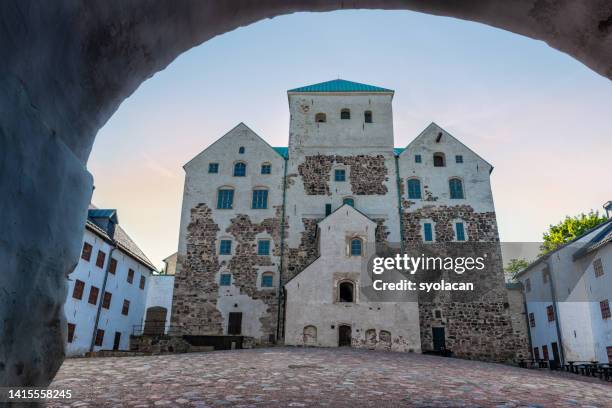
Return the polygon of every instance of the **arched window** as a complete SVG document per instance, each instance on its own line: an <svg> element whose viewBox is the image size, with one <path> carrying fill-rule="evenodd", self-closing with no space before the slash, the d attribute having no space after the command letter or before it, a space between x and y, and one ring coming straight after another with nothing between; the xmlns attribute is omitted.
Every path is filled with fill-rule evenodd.
<svg viewBox="0 0 612 408"><path fill-rule="evenodd" d="M303 330L303 339L304 345L308 345L313 346L311 345L316 345L317 341L317 330L316 326L308 325L310 326L305 326Z"/></svg>
<svg viewBox="0 0 612 408"><path fill-rule="evenodd" d="M445 157L444 153L443 153L437 152L439 153L434 153L433 157L434 167L445 167Z"/></svg>
<svg viewBox="0 0 612 408"><path fill-rule="evenodd" d="M353 282L349 281L344 281L339 284L339 302L345 302L350 303L354 302L354 286Z"/></svg>
<svg viewBox="0 0 612 408"><path fill-rule="evenodd" d="M371 123L373 122L372 117L372 111L368 111L370 110L364 112L364 119L365 123Z"/></svg>
<svg viewBox="0 0 612 408"><path fill-rule="evenodd" d="M449 180L450 198L453 199L463 199L464 197L464 193L463 189L462 182L459 178L453 178Z"/></svg>
<svg viewBox="0 0 612 408"><path fill-rule="evenodd" d="M422 198L421 193L421 184L419 179L409 179L407 183L408 193L408 198L411 199L420 199Z"/></svg>
<svg viewBox="0 0 612 408"><path fill-rule="evenodd" d="M269 288L273 287L273 276L274 276L272 272L266 272L262 274L261 281L261 287L264 287Z"/></svg>
<svg viewBox="0 0 612 408"><path fill-rule="evenodd" d="M343 199L343 204L345 204L349 205L353 207L355 206L354 199L349 197L347 197Z"/></svg>
<svg viewBox="0 0 612 408"><path fill-rule="evenodd" d="M246 164L242 162L237 162L234 166L234 171L233 175L236 177L242 177L246 176Z"/></svg>
<svg viewBox="0 0 612 408"><path fill-rule="evenodd" d="M317 113L315 116L315 122L318 123L325 123L326 121L326 114L324 113Z"/></svg>
<svg viewBox="0 0 612 408"><path fill-rule="evenodd" d="M239 154L244 154L245 152L245 148L244 146L240 146L239 149Z"/></svg>
<svg viewBox="0 0 612 408"><path fill-rule="evenodd" d="M350 242L350 255L353 256L361 256L362 254L362 240L358 238L352 238Z"/></svg>
<svg viewBox="0 0 612 408"><path fill-rule="evenodd" d="M344 120L345 119L350 119L350 110L346 108L345 108L341 110L340 118Z"/></svg>

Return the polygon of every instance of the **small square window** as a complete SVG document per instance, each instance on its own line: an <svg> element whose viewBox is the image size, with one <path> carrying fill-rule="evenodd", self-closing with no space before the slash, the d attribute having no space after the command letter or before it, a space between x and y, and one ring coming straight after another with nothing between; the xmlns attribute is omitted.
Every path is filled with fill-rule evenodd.
<svg viewBox="0 0 612 408"><path fill-rule="evenodd" d="M336 169L334 174L335 174L334 180L337 182L342 182L346 181L346 171L343 169Z"/></svg>
<svg viewBox="0 0 612 408"><path fill-rule="evenodd" d="M262 275L261 287L273 287L273 275L270 273L266 273Z"/></svg>
<svg viewBox="0 0 612 408"><path fill-rule="evenodd" d="M258 242L258 255L269 255L270 253L270 241L268 240L261 240L259 241Z"/></svg>
<svg viewBox="0 0 612 408"><path fill-rule="evenodd" d="M239 154L244 154L245 152L245 147L241 146L240 148L239 146Z"/></svg>
<svg viewBox="0 0 612 408"><path fill-rule="evenodd" d="M415 157L415 163L422 163L422 158L420 154L417 154L413 157Z"/></svg>
<svg viewBox="0 0 612 408"><path fill-rule="evenodd" d="M461 155L456 155L455 157L456 163L463 163L463 156Z"/></svg>
<svg viewBox="0 0 612 408"><path fill-rule="evenodd" d="M231 283L231 274L221 274L220 277L220 286L229 286Z"/></svg>
<svg viewBox="0 0 612 408"><path fill-rule="evenodd" d="M209 173L215 174L218 173L219 165L218 163L209 163L209 167L208 172Z"/></svg>
<svg viewBox="0 0 612 408"><path fill-rule="evenodd" d="M261 174L271 174L271 165L269 164L263 164L261 167Z"/></svg>
<svg viewBox="0 0 612 408"><path fill-rule="evenodd" d="M231 255L232 240L221 240L220 245L220 249L219 253L222 255Z"/></svg>

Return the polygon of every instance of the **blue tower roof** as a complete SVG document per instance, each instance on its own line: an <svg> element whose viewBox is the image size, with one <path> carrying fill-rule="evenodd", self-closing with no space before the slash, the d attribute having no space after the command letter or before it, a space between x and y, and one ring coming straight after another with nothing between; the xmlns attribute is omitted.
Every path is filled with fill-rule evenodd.
<svg viewBox="0 0 612 408"><path fill-rule="evenodd" d="M340 79L336 79L311 85L296 88L288 90L287 92L295 92L299 93L306 92L355 92L378 93L393 93L393 90L365 84Z"/></svg>

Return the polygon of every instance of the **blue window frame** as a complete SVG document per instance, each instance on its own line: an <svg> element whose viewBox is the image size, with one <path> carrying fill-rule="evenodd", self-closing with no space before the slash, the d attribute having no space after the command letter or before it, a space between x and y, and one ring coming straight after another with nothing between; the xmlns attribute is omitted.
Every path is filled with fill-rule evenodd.
<svg viewBox="0 0 612 408"><path fill-rule="evenodd" d="M242 162L239 162L234 165L234 171L233 175L236 177L245 177L246 175L246 164Z"/></svg>
<svg viewBox="0 0 612 408"><path fill-rule="evenodd" d="M424 226L424 241L428 242L432 242L433 240L433 233L432 224L430 223L424 223L423 228Z"/></svg>
<svg viewBox="0 0 612 408"><path fill-rule="evenodd" d="M350 245L350 255L353 256L361 256L362 254L362 243L361 239L357 238L355 238L351 240Z"/></svg>
<svg viewBox="0 0 612 408"><path fill-rule="evenodd" d="M271 165L269 164L262 164L261 169L261 174L271 174Z"/></svg>
<svg viewBox="0 0 612 408"><path fill-rule="evenodd" d="M414 157L415 157L415 163L420 163L422 162L422 158L420 154L416 154Z"/></svg>
<svg viewBox="0 0 612 408"><path fill-rule="evenodd" d="M232 209L233 204L234 190L230 189L220 189L218 192L218 199L217 208L220 209Z"/></svg>
<svg viewBox="0 0 612 408"><path fill-rule="evenodd" d="M343 169L336 169L335 171L335 175L334 180L338 182L342 182L346 181L346 171Z"/></svg>
<svg viewBox="0 0 612 408"><path fill-rule="evenodd" d="M463 199L464 197L462 182L460 179L454 178L449 180L450 198L453 199Z"/></svg>
<svg viewBox="0 0 612 408"><path fill-rule="evenodd" d="M325 215L327 216L331 214L332 212L332 204L325 204Z"/></svg>
<svg viewBox="0 0 612 408"><path fill-rule="evenodd" d="M231 274L221 274L220 277L220 286L229 286L231 283Z"/></svg>
<svg viewBox="0 0 612 408"><path fill-rule="evenodd" d="M230 255L231 253L232 241L230 240L221 240L220 243L220 248L219 253L222 255Z"/></svg>
<svg viewBox="0 0 612 408"><path fill-rule="evenodd" d="M457 241L465 241L465 233L464 226L463 222L458 222L455 224L456 228L456 237Z"/></svg>
<svg viewBox="0 0 612 408"><path fill-rule="evenodd" d="M239 148L239 154L244 154L245 152L245 147L241 146Z"/></svg>
<svg viewBox="0 0 612 408"><path fill-rule="evenodd" d="M420 199L422 198L421 193L421 187L420 180L416 179L409 179L407 183L408 191L408 198L413 199Z"/></svg>
<svg viewBox="0 0 612 408"><path fill-rule="evenodd" d="M268 240L259 240L258 243L258 255L269 255L270 253L270 241Z"/></svg>
<svg viewBox="0 0 612 408"><path fill-rule="evenodd" d="M209 163L209 167L208 172L211 173L218 173L218 169L219 165L218 163Z"/></svg>
<svg viewBox="0 0 612 408"><path fill-rule="evenodd" d="M461 155L456 155L455 158L456 163L463 163L463 156Z"/></svg>
<svg viewBox="0 0 612 408"><path fill-rule="evenodd" d="M343 200L343 204L345 204L349 205L353 207L355 206L354 199L352 198L344 198Z"/></svg>
<svg viewBox="0 0 612 408"><path fill-rule="evenodd" d="M262 275L261 282L261 286L264 287L273 287L273 275L270 273L265 273Z"/></svg>
<svg viewBox="0 0 612 408"><path fill-rule="evenodd" d="M262 189L258 189L260 190L253 190L252 203L252 208L255 209L267 209L268 207L268 190Z"/></svg>

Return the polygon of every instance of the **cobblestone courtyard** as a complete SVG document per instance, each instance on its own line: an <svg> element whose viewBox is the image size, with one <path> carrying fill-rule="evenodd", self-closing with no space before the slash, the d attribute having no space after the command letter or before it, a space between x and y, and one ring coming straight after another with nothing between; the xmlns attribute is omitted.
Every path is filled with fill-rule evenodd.
<svg viewBox="0 0 612 408"><path fill-rule="evenodd" d="M394 353L348 349L308 349L272 348L267 349L243 350L142 357L70 359L64 363L52 386L72 390L75 397L68 402L52 402L48 406L96 407L101 406L131 407L172 406L198 407L219 406L263 407L278 406L300 407L305 406L354 407L369 406L474 407L612 407L612 386L598 380L586 381L568 374L522 369L508 366L414 354Z"/></svg>

